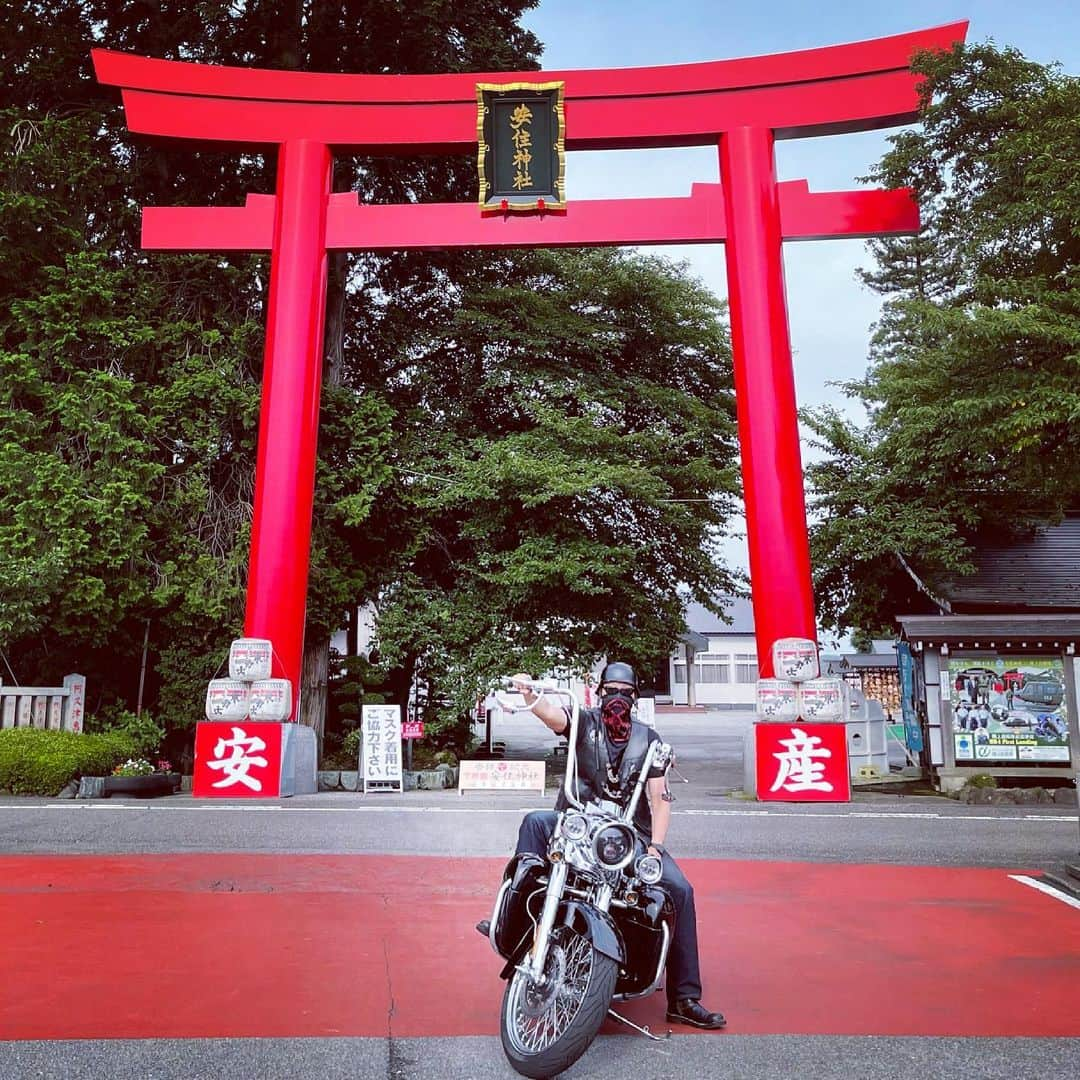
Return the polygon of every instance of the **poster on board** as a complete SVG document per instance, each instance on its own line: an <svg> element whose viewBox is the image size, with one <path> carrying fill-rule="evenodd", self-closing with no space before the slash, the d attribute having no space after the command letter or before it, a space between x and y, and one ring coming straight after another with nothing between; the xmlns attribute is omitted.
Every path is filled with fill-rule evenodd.
<svg viewBox="0 0 1080 1080"><path fill-rule="evenodd" d="M1060 657L1006 657L950 659L948 666L948 697L952 710L954 747L957 764L1024 765L1037 762L1068 765L1072 761L1065 701L1064 667Z"/></svg>

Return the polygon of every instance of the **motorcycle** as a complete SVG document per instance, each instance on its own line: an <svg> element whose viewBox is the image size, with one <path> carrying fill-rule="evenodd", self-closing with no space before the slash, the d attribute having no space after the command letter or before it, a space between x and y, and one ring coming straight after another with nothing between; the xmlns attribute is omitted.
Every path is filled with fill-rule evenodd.
<svg viewBox="0 0 1080 1080"><path fill-rule="evenodd" d="M501 1009L501 1039L506 1058L520 1075L535 1078L551 1077L570 1067L590 1046L607 1014L653 1039L660 1038L611 1010L612 1003L643 997L659 989L672 937L675 912L660 885L662 860L647 853L644 840L636 831L632 821L650 769L669 766L673 754L669 745L652 741L626 808L606 800L582 801L578 785L576 748L580 706L574 694L556 687L533 683L533 692L563 695L570 708L566 775L563 788L567 805L558 815L545 859L528 852L516 855L508 862L493 907L487 936L493 949L506 962L499 976L507 982Z"/></svg>

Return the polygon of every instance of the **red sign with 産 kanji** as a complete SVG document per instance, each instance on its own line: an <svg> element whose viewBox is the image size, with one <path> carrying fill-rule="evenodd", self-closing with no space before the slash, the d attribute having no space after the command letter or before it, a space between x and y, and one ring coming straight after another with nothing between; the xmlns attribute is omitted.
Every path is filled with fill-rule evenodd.
<svg viewBox="0 0 1080 1080"><path fill-rule="evenodd" d="M421 721L406 721L402 723L401 737L404 739L417 739L424 737L424 723Z"/></svg>
<svg viewBox="0 0 1080 1080"><path fill-rule="evenodd" d="M282 743L282 724L273 722L251 722L245 720L202 722L197 725L192 795L196 797L218 797L241 798L274 797L280 795Z"/></svg>
<svg viewBox="0 0 1080 1080"><path fill-rule="evenodd" d="M762 801L850 801L850 780L846 742L846 726L841 723L820 723L814 724L769 722L755 724L757 796Z"/></svg>

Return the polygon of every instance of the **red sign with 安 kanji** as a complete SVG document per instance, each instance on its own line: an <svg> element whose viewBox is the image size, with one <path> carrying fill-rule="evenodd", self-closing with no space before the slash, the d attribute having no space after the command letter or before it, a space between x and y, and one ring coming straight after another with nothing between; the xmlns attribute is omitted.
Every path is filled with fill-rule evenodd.
<svg viewBox="0 0 1080 1080"><path fill-rule="evenodd" d="M402 725L401 737L404 739L417 739L424 737L424 723L421 721L405 721Z"/></svg>
<svg viewBox="0 0 1080 1080"><path fill-rule="evenodd" d="M273 722L250 722L245 720L202 722L197 725L192 795L196 797L218 797L241 798L277 797L280 793L283 724Z"/></svg>
<svg viewBox="0 0 1080 1080"><path fill-rule="evenodd" d="M845 802L850 800L850 781L846 739L846 726L841 723L820 723L814 724L769 722L755 724L757 793L758 799L766 801L818 801Z"/></svg>

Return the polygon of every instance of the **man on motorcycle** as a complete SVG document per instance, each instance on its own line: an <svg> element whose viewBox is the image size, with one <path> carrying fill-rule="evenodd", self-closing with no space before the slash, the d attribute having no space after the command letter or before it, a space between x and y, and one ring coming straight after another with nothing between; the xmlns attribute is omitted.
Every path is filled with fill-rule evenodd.
<svg viewBox="0 0 1080 1080"><path fill-rule="evenodd" d="M650 743L660 739L655 730L632 719L631 711L638 694L636 674L628 664L617 662L606 665L599 685L600 707L581 709L577 743L578 777L584 798L610 799L624 808L629 802L635 780L643 764ZM675 908L675 927L666 967L667 1021L714 1030L727 1024L723 1015L703 1008L693 888L663 845L671 818L671 796L667 789L666 769L648 772L645 798L638 803L633 823L652 854L660 858L664 872L660 883ZM546 857L556 820L555 811L535 811L527 814L521 823L516 851ZM565 709L530 690L531 676L521 674L513 679L525 702L544 724L559 736L567 733L570 721ZM565 795L560 788L558 809L565 807Z"/></svg>

